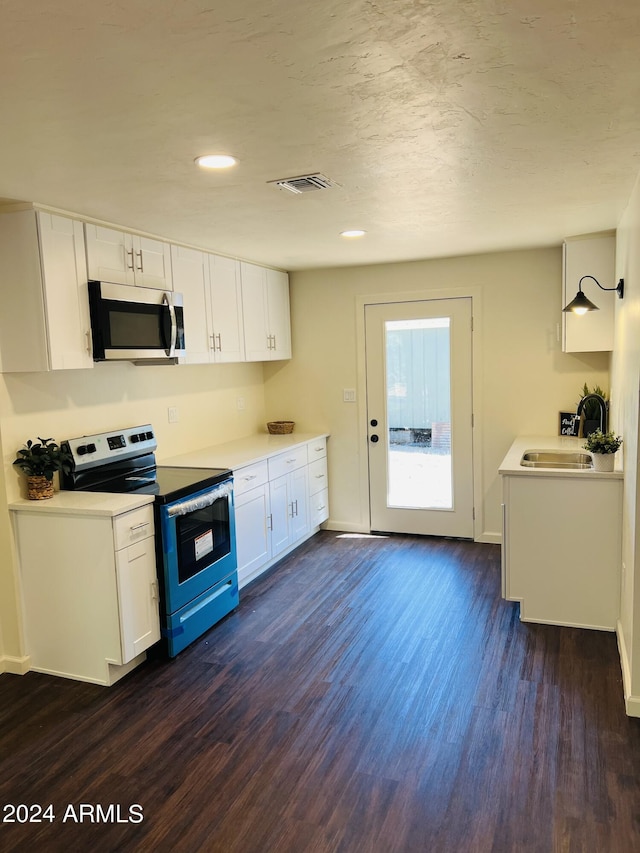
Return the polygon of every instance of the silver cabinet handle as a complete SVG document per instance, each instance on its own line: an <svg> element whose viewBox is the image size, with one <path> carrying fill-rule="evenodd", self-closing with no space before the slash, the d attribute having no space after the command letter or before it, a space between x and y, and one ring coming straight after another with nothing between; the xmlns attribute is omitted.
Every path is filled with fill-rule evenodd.
<svg viewBox="0 0 640 853"><path fill-rule="evenodd" d="M137 251L136 254L139 259L139 267L137 267L138 271L143 272L143 254L141 249L138 253Z"/></svg>
<svg viewBox="0 0 640 853"><path fill-rule="evenodd" d="M257 475L248 475L244 477L243 476L243 480L246 482L249 482L256 479L257 477Z"/></svg>
<svg viewBox="0 0 640 853"><path fill-rule="evenodd" d="M318 479L323 479L325 475L323 474L318 474L320 475L315 475L315 478Z"/></svg>
<svg viewBox="0 0 640 853"><path fill-rule="evenodd" d="M215 345L215 336L212 334L209 335L210 343L210 349L214 350L214 352L216 348Z"/></svg>
<svg viewBox="0 0 640 853"><path fill-rule="evenodd" d="M145 528L149 526L149 522L146 522L133 526L130 527L130 531L132 532Z"/></svg>
<svg viewBox="0 0 640 853"><path fill-rule="evenodd" d="M87 351L91 356L92 352L91 335L90 331L86 331L85 333L86 341L86 349Z"/></svg>
<svg viewBox="0 0 640 853"><path fill-rule="evenodd" d="M151 584L151 597L154 601L159 599L158 583L157 581L152 581Z"/></svg>
<svg viewBox="0 0 640 853"><path fill-rule="evenodd" d="M273 531L273 518L272 514L268 514L267 517L267 523L268 529L269 531Z"/></svg>
<svg viewBox="0 0 640 853"><path fill-rule="evenodd" d="M164 351L169 358L174 356L177 337L177 325L176 314L171 295L168 291L163 294L163 303L168 307L171 321L171 333L170 348Z"/></svg>
<svg viewBox="0 0 640 853"><path fill-rule="evenodd" d="M214 338L217 338L217 350L221 352L222 351L221 340L221 333L217 333Z"/></svg>
<svg viewBox="0 0 640 853"><path fill-rule="evenodd" d="M134 270L134 260L133 256L134 254L133 249L129 250L125 250L125 255L130 257L130 264L125 261L126 268L132 270Z"/></svg>
<svg viewBox="0 0 640 853"><path fill-rule="evenodd" d="M276 334L272 335L273 343L272 349L275 350L277 349Z"/></svg>

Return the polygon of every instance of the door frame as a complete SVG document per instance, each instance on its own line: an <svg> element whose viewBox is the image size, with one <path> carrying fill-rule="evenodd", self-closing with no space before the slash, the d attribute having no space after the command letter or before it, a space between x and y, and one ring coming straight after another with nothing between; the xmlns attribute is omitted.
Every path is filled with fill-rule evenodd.
<svg viewBox="0 0 640 853"><path fill-rule="evenodd" d="M457 298L470 298L473 325L472 338L472 394L473 428L472 432L474 517L473 524L473 541L494 542L493 538L483 537L484 523L484 505L482 497L484 493L482 454L482 391L480 379L482 375L482 299L481 288L475 285L455 288L437 288L415 291L375 293L356 297L356 342L357 376L359 473L361 505L363 512L363 531L371 532L371 520L369 496L368 432L367 423L365 317L365 306L370 305L404 302L428 301Z"/></svg>

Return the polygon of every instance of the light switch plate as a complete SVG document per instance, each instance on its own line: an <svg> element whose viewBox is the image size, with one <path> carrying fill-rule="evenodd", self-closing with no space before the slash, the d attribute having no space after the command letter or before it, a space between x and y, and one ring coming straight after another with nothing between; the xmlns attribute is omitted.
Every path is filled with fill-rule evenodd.
<svg viewBox="0 0 640 853"><path fill-rule="evenodd" d="M343 389L343 402L356 402L356 389Z"/></svg>

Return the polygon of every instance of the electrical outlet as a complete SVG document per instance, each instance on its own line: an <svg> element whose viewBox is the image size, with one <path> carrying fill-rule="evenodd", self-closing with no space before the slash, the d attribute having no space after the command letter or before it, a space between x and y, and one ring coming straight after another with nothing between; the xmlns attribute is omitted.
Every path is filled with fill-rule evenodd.
<svg viewBox="0 0 640 853"><path fill-rule="evenodd" d="M238 396L237 399L237 408L240 412L241 411L245 410L245 398L242 396Z"/></svg>
<svg viewBox="0 0 640 853"><path fill-rule="evenodd" d="M179 420L178 408L174 406L168 408L168 419L169 423L177 423Z"/></svg>

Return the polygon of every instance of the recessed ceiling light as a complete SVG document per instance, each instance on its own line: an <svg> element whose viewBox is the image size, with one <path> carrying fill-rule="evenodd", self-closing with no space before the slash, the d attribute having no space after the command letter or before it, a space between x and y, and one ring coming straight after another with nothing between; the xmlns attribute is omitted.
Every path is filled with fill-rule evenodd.
<svg viewBox="0 0 640 853"><path fill-rule="evenodd" d="M340 233L340 236L347 238L358 238L364 236L366 233L366 231L357 229L350 230L346 230Z"/></svg>
<svg viewBox="0 0 640 853"><path fill-rule="evenodd" d="M211 169L225 169L233 166L237 164L237 160L233 157L229 155L219 155L206 155L196 158L195 163L202 168Z"/></svg>

